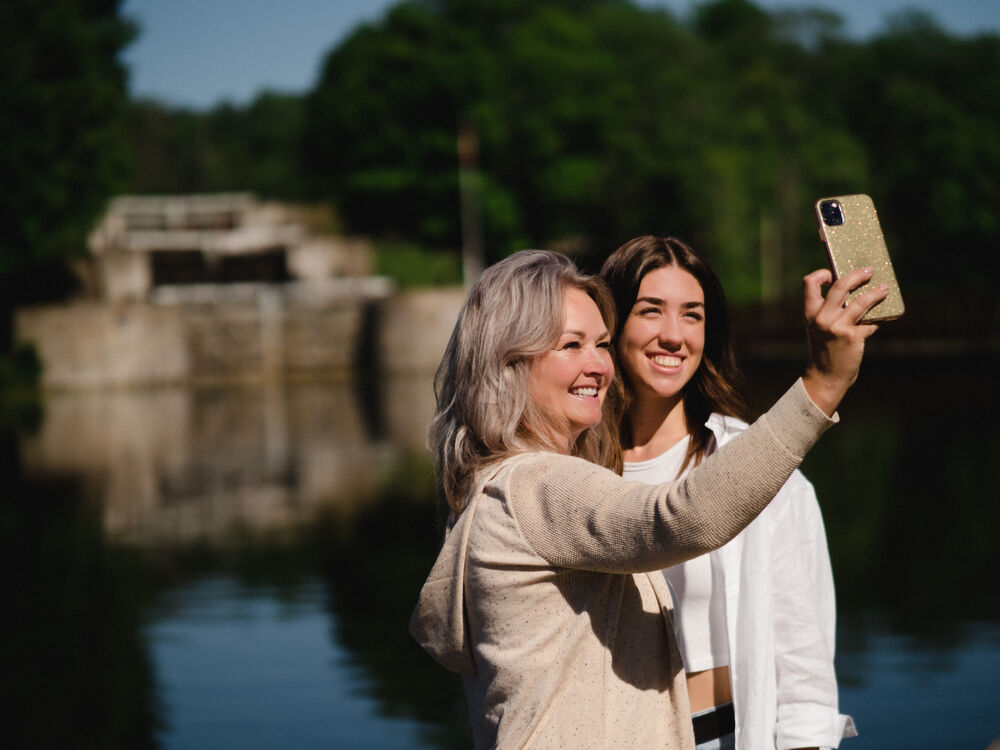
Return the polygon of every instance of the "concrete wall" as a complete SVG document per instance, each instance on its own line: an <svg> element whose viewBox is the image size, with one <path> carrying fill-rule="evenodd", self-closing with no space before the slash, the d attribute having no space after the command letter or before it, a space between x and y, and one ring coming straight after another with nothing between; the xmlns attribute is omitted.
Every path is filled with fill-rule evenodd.
<svg viewBox="0 0 1000 750"><path fill-rule="evenodd" d="M333 288L314 285L247 285L228 287L191 287L160 290L152 302L107 303L85 302L21 309L15 315L15 339L35 345L43 364L43 387L60 389L127 386L190 382L273 379L291 375L325 375L345 373L369 364L386 373L434 373L465 296L461 289L426 290L391 293L391 285L355 280Z"/></svg>
<svg viewBox="0 0 1000 750"><path fill-rule="evenodd" d="M40 430L21 442L24 471L30 476L79 476L84 493L100 502L108 534L142 544L185 544L298 526L320 512L333 513L345 522L378 497L376 490L402 471L419 471L422 482L431 471L424 435L434 409L432 377L465 296L461 289L406 291L379 299L345 292L337 305L322 295L282 294L273 288L181 289L173 299L114 306L84 303L20 310L16 319L18 338L35 343L44 362L45 418ZM381 372L359 378L286 380L281 377L295 372L318 375L354 370L358 353L367 349L378 361ZM211 383L203 387L187 387L199 381Z"/></svg>
<svg viewBox="0 0 1000 750"><path fill-rule="evenodd" d="M387 373L434 372L444 351L465 297L465 291L459 288L405 291L378 304L376 328L379 336L377 358L379 369Z"/></svg>
<svg viewBox="0 0 1000 750"><path fill-rule="evenodd" d="M43 364L43 385L57 387L88 387L137 383L180 381L191 373L191 362L186 342L184 318L180 310L143 305L110 306L96 303L78 303L19 310L15 318L15 336L18 341L34 344Z"/></svg>

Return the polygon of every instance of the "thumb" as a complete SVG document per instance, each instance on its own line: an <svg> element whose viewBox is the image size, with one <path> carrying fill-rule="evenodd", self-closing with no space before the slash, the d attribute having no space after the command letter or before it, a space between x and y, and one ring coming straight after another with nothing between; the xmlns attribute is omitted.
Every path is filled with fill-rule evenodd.
<svg viewBox="0 0 1000 750"><path fill-rule="evenodd" d="M803 284L804 306L806 317L812 319L817 315L824 301L821 289L823 285L831 283L834 277L829 269L818 269L803 277Z"/></svg>

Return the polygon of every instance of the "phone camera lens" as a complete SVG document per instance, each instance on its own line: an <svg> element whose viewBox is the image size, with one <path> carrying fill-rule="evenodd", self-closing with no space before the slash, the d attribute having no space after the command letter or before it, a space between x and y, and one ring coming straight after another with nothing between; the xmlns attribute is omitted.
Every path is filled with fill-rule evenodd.
<svg viewBox="0 0 1000 750"><path fill-rule="evenodd" d="M838 201L834 200L821 201L820 208L820 213L825 224L829 226L838 226L844 224L844 218L841 206Z"/></svg>

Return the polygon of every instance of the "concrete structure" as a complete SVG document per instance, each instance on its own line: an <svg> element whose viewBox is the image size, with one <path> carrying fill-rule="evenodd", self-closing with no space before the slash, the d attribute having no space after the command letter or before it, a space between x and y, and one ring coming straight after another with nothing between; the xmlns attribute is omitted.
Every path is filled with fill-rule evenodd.
<svg viewBox="0 0 1000 750"><path fill-rule="evenodd" d="M405 291L383 300L374 306L375 319L372 326L377 336L377 348L374 359L379 371L390 374L427 373L433 374L440 361L465 298L465 290L457 287Z"/></svg>
<svg viewBox="0 0 1000 750"><path fill-rule="evenodd" d="M385 279L369 278L319 284L241 285L229 288L196 287L169 294L164 290L147 302L108 303L87 301L19 310L14 321L16 339L34 344L43 364L43 386L57 388L145 385L168 383L271 379L295 375L326 375L346 372L360 365L363 337L374 335L366 330L368 307L393 292Z"/></svg>
<svg viewBox="0 0 1000 750"><path fill-rule="evenodd" d="M16 311L15 339L35 345L43 364L43 387L78 388L277 379L289 376L325 376L360 369L407 373L434 372L464 297L460 289L397 292L391 279L371 275L372 249L367 240L313 235L292 207L261 203L246 193L191 196L119 197L91 235L90 293L87 299Z"/></svg>
<svg viewBox="0 0 1000 750"><path fill-rule="evenodd" d="M282 204L260 202L248 193L167 196L122 196L112 200L106 213L88 240L94 263L98 297L113 302L146 300L155 288L174 285L301 281L315 281L341 277L363 277L371 274L371 247L367 240L312 234L295 208Z"/></svg>
<svg viewBox="0 0 1000 750"><path fill-rule="evenodd" d="M371 249L366 241L312 236L287 207L261 205L248 195L118 198L91 237L90 292L84 299L16 311L15 337L36 347L42 361L46 416L39 430L19 443L24 471L28 477L74 477L85 496L101 501L106 531L117 539L144 545L222 543L241 534L292 531L321 513L332 513L345 523L379 497L378 490L404 470L426 477L431 470L423 441L435 405L431 380L465 296L461 288L397 291L391 280L371 275Z"/></svg>

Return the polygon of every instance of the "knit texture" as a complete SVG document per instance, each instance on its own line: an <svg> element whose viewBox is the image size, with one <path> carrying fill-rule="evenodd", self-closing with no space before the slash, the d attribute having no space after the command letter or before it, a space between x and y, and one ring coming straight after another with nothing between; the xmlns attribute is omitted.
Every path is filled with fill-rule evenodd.
<svg viewBox="0 0 1000 750"><path fill-rule="evenodd" d="M832 422L810 402L800 381L767 413L737 439L707 459L680 483L653 486L629 481L581 459L543 452L513 457L481 476L466 511L455 520L422 592L410 626L413 636L443 665L462 674L476 748L692 748L693 742L682 663L673 636L670 595L661 574L645 575L723 545L752 520L780 488L812 444Z"/></svg>

